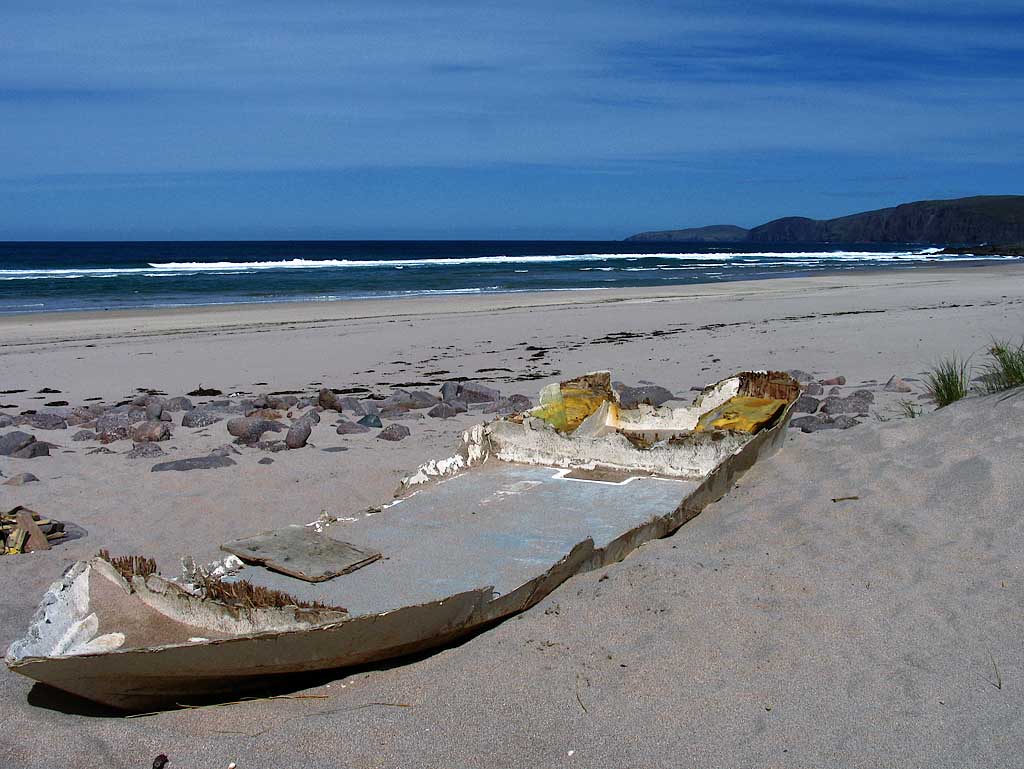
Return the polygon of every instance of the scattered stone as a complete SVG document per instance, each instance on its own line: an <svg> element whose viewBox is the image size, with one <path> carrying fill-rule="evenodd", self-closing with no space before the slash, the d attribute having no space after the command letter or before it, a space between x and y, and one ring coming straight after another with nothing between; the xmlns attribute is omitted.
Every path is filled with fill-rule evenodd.
<svg viewBox="0 0 1024 769"><path fill-rule="evenodd" d="M360 422L353 422L346 420L342 420L337 424L336 433L340 435L365 433L370 431L370 426L363 425L361 419ZM376 427L380 427L379 423Z"/></svg>
<svg viewBox="0 0 1024 769"><path fill-rule="evenodd" d="M501 396L499 391L481 384L473 382L463 382L459 384L457 392L457 398L469 404L478 403L487 403L499 400Z"/></svg>
<svg viewBox="0 0 1024 769"><path fill-rule="evenodd" d="M265 457L258 460L257 464L264 465L269 465L274 463L274 459L269 457Z"/></svg>
<svg viewBox="0 0 1024 769"><path fill-rule="evenodd" d="M31 445L32 443L37 442L35 436L21 431L12 431L0 437L0 456L14 456L19 451Z"/></svg>
<svg viewBox="0 0 1024 769"><path fill-rule="evenodd" d="M319 391L318 398L318 403L321 408L328 410L341 411L342 407L338 402L338 396L328 388L323 388Z"/></svg>
<svg viewBox="0 0 1024 769"><path fill-rule="evenodd" d="M380 417L386 419L395 419L407 414L409 410L407 407L396 404L390 404L380 409L379 414Z"/></svg>
<svg viewBox="0 0 1024 769"><path fill-rule="evenodd" d="M5 414L0 414L0 428L11 427L14 423L14 418L9 415Z"/></svg>
<svg viewBox="0 0 1024 769"><path fill-rule="evenodd" d="M360 401L362 407L365 415L378 415L380 410L375 401L369 399L365 399Z"/></svg>
<svg viewBox="0 0 1024 769"><path fill-rule="evenodd" d="M239 456L243 453L237 449L233 444L227 443L211 451L211 455L222 456L229 456L234 455Z"/></svg>
<svg viewBox="0 0 1024 769"><path fill-rule="evenodd" d="M348 451L348 448L343 446L336 446L323 448L320 450L327 453L343 452Z"/></svg>
<svg viewBox="0 0 1024 769"><path fill-rule="evenodd" d="M295 396L290 395L286 396L280 396L270 395L266 397L267 406L270 408L281 411L286 411L297 404L298 400Z"/></svg>
<svg viewBox="0 0 1024 769"><path fill-rule="evenodd" d="M829 429L848 429L862 423L852 416L843 414L833 417L821 414L801 417L791 420L790 427L799 429L806 434Z"/></svg>
<svg viewBox="0 0 1024 769"><path fill-rule="evenodd" d="M675 399L675 395L665 388L656 385L637 387L631 387L618 382L612 384L617 393L620 405L627 409L635 409L639 404L644 403L656 407L660 406L667 401Z"/></svg>
<svg viewBox="0 0 1024 769"><path fill-rule="evenodd" d="M267 441L261 441L256 444L256 447L261 450L276 453L276 452L288 450L289 446L283 441L279 440L269 440Z"/></svg>
<svg viewBox="0 0 1024 769"><path fill-rule="evenodd" d="M427 412L429 417L445 419L456 416L460 412L453 407L450 403L441 402L436 405Z"/></svg>
<svg viewBox="0 0 1024 769"><path fill-rule="evenodd" d="M527 396L520 394L514 394L508 397L508 401L512 404L516 411L524 411L533 407L532 400Z"/></svg>
<svg viewBox="0 0 1024 769"><path fill-rule="evenodd" d="M845 376L837 376L827 379L819 380L820 384L826 386L841 385L845 385L847 380L846 380Z"/></svg>
<svg viewBox="0 0 1024 769"><path fill-rule="evenodd" d="M351 413L355 415L361 416L369 413L361 402L357 399L351 396L344 396L337 398L336 403L340 406L342 411Z"/></svg>
<svg viewBox="0 0 1024 769"><path fill-rule="evenodd" d="M156 442L148 442L136 443L132 449L126 452L125 456L129 458L153 458L165 455L163 450Z"/></svg>
<svg viewBox="0 0 1024 769"><path fill-rule="evenodd" d="M28 483L39 482L39 478L31 473L23 473L16 475L5 481L3 485L10 486L22 486Z"/></svg>
<svg viewBox="0 0 1024 769"><path fill-rule="evenodd" d="M19 418L19 422L35 429L46 430L52 430L65 429L67 425L66 419L62 416L58 414L49 412L42 412L33 414L25 415Z"/></svg>
<svg viewBox="0 0 1024 769"><path fill-rule="evenodd" d="M159 421L164 409L164 405L162 399L153 399L145 406L146 420L149 421Z"/></svg>
<svg viewBox="0 0 1024 769"><path fill-rule="evenodd" d="M828 392L828 396L839 396L842 394L842 390L838 386L833 386Z"/></svg>
<svg viewBox="0 0 1024 769"><path fill-rule="evenodd" d="M407 406L412 409L416 409L431 408L439 402L438 398L424 391L413 391L409 394L411 405Z"/></svg>
<svg viewBox="0 0 1024 769"><path fill-rule="evenodd" d="M799 413L815 413L818 409L821 402L819 399L806 395L802 395L794 404L793 411Z"/></svg>
<svg viewBox="0 0 1024 769"><path fill-rule="evenodd" d="M281 419L284 414L280 411L269 408L256 408L250 410L245 413L246 417L258 418L272 421Z"/></svg>
<svg viewBox="0 0 1024 769"><path fill-rule="evenodd" d="M277 422L255 417L238 417L227 421L227 429L229 433L237 438L241 443L252 444L257 443L265 432L280 432L285 429L284 425Z"/></svg>
<svg viewBox="0 0 1024 769"><path fill-rule="evenodd" d="M803 390L804 394L812 396L817 396L823 394L824 388L818 382L812 382L804 385Z"/></svg>
<svg viewBox="0 0 1024 769"><path fill-rule="evenodd" d="M380 432L376 438L391 441L400 441L410 436L411 433L409 429L403 425L397 424L391 424Z"/></svg>
<svg viewBox="0 0 1024 769"><path fill-rule="evenodd" d="M123 432L126 437L128 431L133 424L141 420L133 417L132 412L122 411L115 412L111 411L100 416L96 421L96 431L99 433L108 433Z"/></svg>
<svg viewBox="0 0 1024 769"><path fill-rule="evenodd" d="M302 421L308 422L311 426L319 423L321 419L320 414L317 410L313 409L303 414L294 420L293 424Z"/></svg>
<svg viewBox="0 0 1024 769"><path fill-rule="evenodd" d="M887 392L906 393L910 393L913 389L909 383L903 379L893 375L884 386L883 390Z"/></svg>
<svg viewBox="0 0 1024 769"><path fill-rule="evenodd" d="M300 419L293 424L288 430L285 440L286 446L290 449L297 449L305 446L310 436L312 428L312 424L311 420L305 419Z"/></svg>
<svg viewBox="0 0 1024 769"><path fill-rule="evenodd" d="M357 424L372 428L382 428L382 423L378 414L368 414L357 421Z"/></svg>
<svg viewBox="0 0 1024 769"><path fill-rule="evenodd" d="M844 414L867 414L873 399L864 398L862 394L854 394L845 398L836 396L830 396L824 399L820 408L821 413L829 415Z"/></svg>
<svg viewBox="0 0 1024 769"><path fill-rule="evenodd" d="M182 426L189 428L196 428L209 426L223 420L224 416L215 412L200 408L200 409L191 410L182 417Z"/></svg>
<svg viewBox="0 0 1024 769"><path fill-rule="evenodd" d="M51 444L42 441L34 440L33 442L9 455L15 458L28 459L44 456L49 456L50 452Z"/></svg>
<svg viewBox="0 0 1024 769"><path fill-rule="evenodd" d="M446 402L450 402L458 398L459 383L455 382L446 382L442 384L440 392L442 400Z"/></svg>
<svg viewBox="0 0 1024 769"><path fill-rule="evenodd" d="M182 396L178 396L166 400L163 404L163 409L169 412L186 411L190 411L194 409L194 405L188 397Z"/></svg>
<svg viewBox="0 0 1024 769"><path fill-rule="evenodd" d="M137 443L154 442L166 440L171 437L171 432L170 428L166 422L158 421L148 421L132 428L130 434L133 441Z"/></svg>
<svg viewBox="0 0 1024 769"><path fill-rule="evenodd" d="M170 471L185 471L203 469L212 469L232 466L237 463L229 457L212 454L207 456L170 461L156 464L151 468L151 472Z"/></svg>
<svg viewBox="0 0 1024 769"><path fill-rule="evenodd" d="M87 455L102 454L111 454L115 453L110 449L105 446L101 446L93 448L87 451Z"/></svg>

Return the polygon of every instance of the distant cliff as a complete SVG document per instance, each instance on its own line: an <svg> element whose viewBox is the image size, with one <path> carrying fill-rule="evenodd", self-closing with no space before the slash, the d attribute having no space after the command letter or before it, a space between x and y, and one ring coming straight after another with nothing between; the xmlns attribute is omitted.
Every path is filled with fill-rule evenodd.
<svg viewBox="0 0 1024 769"><path fill-rule="evenodd" d="M720 242L737 242L745 240L748 234L748 230L734 225L713 225L704 227L676 230L649 232L641 233L628 238L629 241L640 242L648 241L655 242L684 242L697 243Z"/></svg>
<svg viewBox="0 0 1024 769"><path fill-rule="evenodd" d="M723 225L714 227L641 233L626 239L630 241L662 242L710 242L710 238L691 239L692 235L708 230L737 233L730 240L737 242L774 243L925 243L966 245L989 243L1024 243L1024 196L978 196L952 200L922 201L825 220L791 217L774 220L749 230Z"/></svg>

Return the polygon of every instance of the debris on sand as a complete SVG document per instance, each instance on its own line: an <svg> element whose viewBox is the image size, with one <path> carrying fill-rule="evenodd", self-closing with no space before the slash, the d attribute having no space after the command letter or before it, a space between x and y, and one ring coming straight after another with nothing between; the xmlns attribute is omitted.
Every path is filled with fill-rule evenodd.
<svg viewBox="0 0 1024 769"><path fill-rule="evenodd" d="M50 549L50 542L60 540L65 536L63 523L43 518L36 512L20 506L0 514L0 541L3 545L0 555L14 555Z"/></svg>

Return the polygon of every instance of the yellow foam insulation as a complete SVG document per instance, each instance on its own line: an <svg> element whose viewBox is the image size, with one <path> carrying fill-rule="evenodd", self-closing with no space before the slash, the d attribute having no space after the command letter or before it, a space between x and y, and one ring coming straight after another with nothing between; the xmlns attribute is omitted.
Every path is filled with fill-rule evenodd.
<svg viewBox="0 0 1024 769"><path fill-rule="evenodd" d="M724 403L701 416L694 431L721 430L731 430L753 434L770 422L786 405L788 401L780 399L766 399L747 396L734 396Z"/></svg>
<svg viewBox="0 0 1024 769"><path fill-rule="evenodd" d="M544 420L561 432L572 432L589 416L598 410L605 402L614 400L610 385L610 374L606 372L595 372L575 379L546 387L540 392L540 405L530 412L532 416Z"/></svg>

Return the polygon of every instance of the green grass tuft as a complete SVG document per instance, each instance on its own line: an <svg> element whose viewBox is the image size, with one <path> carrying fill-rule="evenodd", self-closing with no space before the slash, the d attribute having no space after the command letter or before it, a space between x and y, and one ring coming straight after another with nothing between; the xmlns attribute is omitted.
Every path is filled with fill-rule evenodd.
<svg viewBox="0 0 1024 769"><path fill-rule="evenodd" d="M994 340L989 351L990 362L985 365L983 374L980 379L983 390L988 393L996 393L1024 385L1024 344L1014 346L1007 342Z"/></svg>
<svg viewBox="0 0 1024 769"><path fill-rule="evenodd" d="M923 413L923 408L919 405L911 401L905 400L900 402L900 410L903 416L911 419L920 417Z"/></svg>
<svg viewBox="0 0 1024 769"><path fill-rule="evenodd" d="M954 355L947 359L940 361L926 378L926 389L936 403L938 408L944 407L967 396L970 374L967 361L959 359Z"/></svg>

